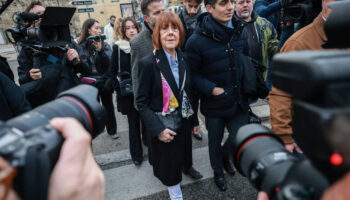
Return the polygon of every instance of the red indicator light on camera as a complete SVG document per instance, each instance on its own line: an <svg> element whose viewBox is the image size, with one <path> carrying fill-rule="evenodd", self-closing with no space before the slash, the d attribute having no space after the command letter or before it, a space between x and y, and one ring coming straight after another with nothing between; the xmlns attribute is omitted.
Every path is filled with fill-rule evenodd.
<svg viewBox="0 0 350 200"><path fill-rule="evenodd" d="M343 162L343 157L339 154L335 153L331 155L330 159L330 163L335 166L338 166L342 164Z"/></svg>
<svg viewBox="0 0 350 200"><path fill-rule="evenodd" d="M275 187L275 191L277 194L280 190L280 188L279 187Z"/></svg>

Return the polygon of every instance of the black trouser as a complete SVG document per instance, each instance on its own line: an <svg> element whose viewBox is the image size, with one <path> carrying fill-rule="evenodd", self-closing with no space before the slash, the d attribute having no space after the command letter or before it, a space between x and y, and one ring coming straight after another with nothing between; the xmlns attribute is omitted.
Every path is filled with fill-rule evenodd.
<svg viewBox="0 0 350 200"><path fill-rule="evenodd" d="M109 134L113 134L117 133L117 127L115 113L114 107L113 100L112 92L99 91L99 96L101 100L102 104L106 109L107 113L106 126L108 135Z"/></svg>
<svg viewBox="0 0 350 200"><path fill-rule="evenodd" d="M133 160L138 161L142 161L143 157L141 139L140 131L141 131L143 143L146 144L146 139L147 141L145 127L146 126L142 125L142 132L141 129L141 119L137 110L133 107L132 107L130 111L127 115L129 126L129 144L130 152L132 159Z"/></svg>
<svg viewBox="0 0 350 200"><path fill-rule="evenodd" d="M192 166L193 165L192 154L192 132L190 133L185 133L185 150L184 167L185 170L189 170Z"/></svg>
<svg viewBox="0 0 350 200"><path fill-rule="evenodd" d="M218 174L223 174L223 156L228 156L231 158L233 154L233 142L232 142L235 138L237 131L242 125L247 124L248 120L248 112L242 110L239 108L234 116L229 118L225 118L205 117L205 121L208 132L208 138L209 154L211 166L214 172ZM229 134L228 138L222 147L221 144L223 138L224 132L225 127L227 127Z"/></svg>

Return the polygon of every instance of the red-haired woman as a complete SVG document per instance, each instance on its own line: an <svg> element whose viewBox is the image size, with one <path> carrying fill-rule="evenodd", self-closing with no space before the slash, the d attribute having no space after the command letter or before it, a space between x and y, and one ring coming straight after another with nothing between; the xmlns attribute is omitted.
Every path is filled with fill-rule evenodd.
<svg viewBox="0 0 350 200"><path fill-rule="evenodd" d="M171 199L182 199L182 194L180 184L182 177L182 169L184 165L186 143L191 139L191 124L189 118L193 113L188 96L190 92L190 71L181 51L180 48L184 40L184 30L181 22L178 16L171 12L164 12L159 17L153 32L152 41L156 50L150 55L143 58L139 61L138 74L139 84L137 87L136 105L145 124L149 138L149 161L153 168L154 175L165 185L168 186L169 195ZM168 119L173 118L174 120Z"/></svg>

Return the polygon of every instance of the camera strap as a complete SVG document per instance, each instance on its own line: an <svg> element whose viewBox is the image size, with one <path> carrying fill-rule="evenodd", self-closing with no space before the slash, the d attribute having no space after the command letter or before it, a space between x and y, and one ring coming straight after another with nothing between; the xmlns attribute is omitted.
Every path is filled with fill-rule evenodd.
<svg viewBox="0 0 350 200"><path fill-rule="evenodd" d="M60 64L61 63L61 59L57 58L58 57L51 55L53 54L49 54L46 59L47 61L53 64Z"/></svg>
<svg viewBox="0 0 350 200"><path fill-rule="evenodd" d="M30 199L43 200L47 199L49 181L52 167L50 163L50 159L48 153L43 149L45 148L43 144L37 144L37 145L30 147L27 152L26 160L26 164L23 169L23 185L20 186L23 195L23 199Z"/></svg>

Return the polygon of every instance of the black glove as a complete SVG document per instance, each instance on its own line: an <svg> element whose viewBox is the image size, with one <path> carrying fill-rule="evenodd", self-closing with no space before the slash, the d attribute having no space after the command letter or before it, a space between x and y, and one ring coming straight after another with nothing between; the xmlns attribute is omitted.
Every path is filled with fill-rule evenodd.
<svg viewBox="0 0 350 200"><path fill-rule="evenodd" d="M280 4L282 8L288 7L289 6L293 4L294 2L295 4L295 0L280 0Z"/></svg>

